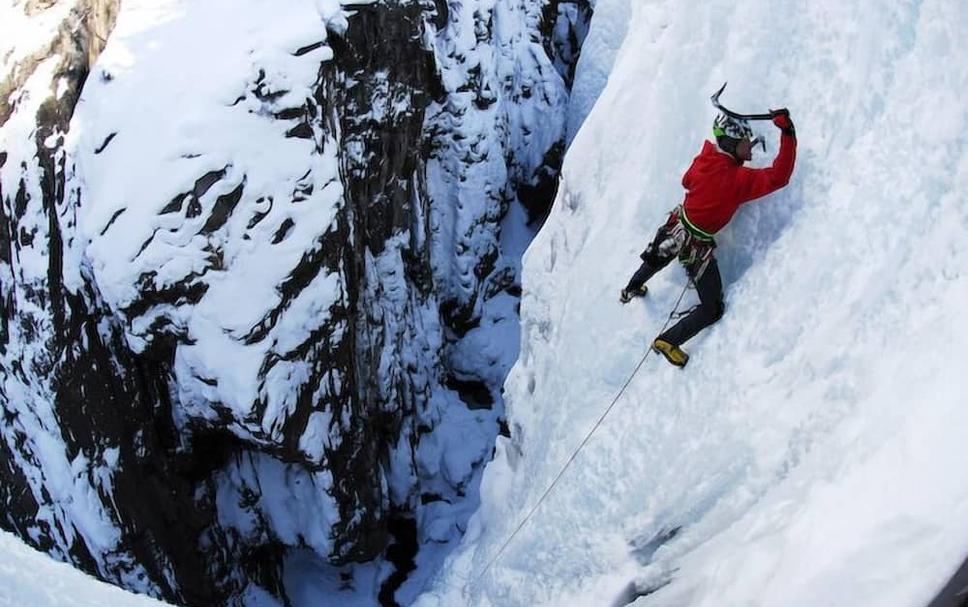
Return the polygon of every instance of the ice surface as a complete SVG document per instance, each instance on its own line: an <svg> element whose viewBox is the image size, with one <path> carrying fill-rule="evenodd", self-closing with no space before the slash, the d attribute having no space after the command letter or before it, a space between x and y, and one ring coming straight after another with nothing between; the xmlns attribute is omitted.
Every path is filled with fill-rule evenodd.
<svg viewBox="0 0 968 607"><path fill-rule="evenodd" d="M862 605L911 606L926 604L966 555L968 483L965 479L968 376L962 373L968 326L961 310L968 299L966 111L958 98L968 86L967 5L930 0L922 2L781 5L750 1L632 3L626 34L603 89L567 154L562 186L552 214L524 258L522 353L506 384L512 439L499 439L495 459L484 474L481 509L435 588L416 603L422 607L452 605L603 605L617 598L629 582L654 592L637 600L636 606ZM652 280L649 299L622 307L617 296L658 224L682 197L679 179L708 133L714 114L707 97L729 80L723 102L741 112L788 105L800 135L798 166L789 187L744 209L718 237L727 308L724 320L686 345L694 357L685 371L652 357L554 492L482 579L481 572L619 389L665 321L686 280L681 269L672 266ZM595 17L588 40L611 31L615 23ZM770 153L755 162L764 165L777 150L773 125L757 125L771 137ZM609 62L582 55L583 64L599 66Z"/></svg>
<svg viewBox="0 0 968 607"><path fill-rule="evenodd" d="M58 562L43 554L34 550L9 533L0 530L0 607L101 607L108 605L115 607L161 607L168 604L147 597L133 594L100 581L77 570L65 563Z"/></svg>
<svg viewBox="0 0 968 607"><path fill-rule="evenodd" d="M631 8L631 0L599 0L594 7L594 26L584 40L569 101L566 119L567 139L570 144L580 127L591 111L607 83L614 61L627 33Z"/></svg>

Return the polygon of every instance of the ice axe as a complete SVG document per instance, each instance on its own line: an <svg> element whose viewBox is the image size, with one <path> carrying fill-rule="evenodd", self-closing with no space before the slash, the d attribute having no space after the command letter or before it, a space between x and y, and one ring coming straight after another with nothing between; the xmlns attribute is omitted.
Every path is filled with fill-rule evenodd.
<svg viewBox="0 0 968 607"><path fill-rule="evenodd" d="M742 120L772 120L775 116L788 113L787 109L776 110L772 110L768 113L754 114L741 114L728 109L719 102L719 98L726 87L727 83L725 83L717 92L711 96L711 101L714 106L724 114L732 118ZM757 137L752 140L752 145L760 144L764 151L766 150L765 140Z"/></svg>
<svg viewBox="0 0 968 607"><path fill-rule="evenodd" d="M741 114L728 109L719 102L719 98L726 87L726 82L717 92L710 97L713 105L724 114L735 119L746 120L772 120L775 116L789 112L785 110L778 110L767 113L755 114Z"/></svg>

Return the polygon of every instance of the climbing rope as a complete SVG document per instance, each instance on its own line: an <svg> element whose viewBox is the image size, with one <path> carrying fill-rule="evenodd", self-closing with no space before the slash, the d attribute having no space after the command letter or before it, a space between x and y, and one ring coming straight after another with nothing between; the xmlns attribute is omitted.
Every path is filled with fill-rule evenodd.
<svg viewBox="0 0 968 607"><path fill-rule="evenodd" d="M480 581L518 533L532 517L557 484L560 479L576 458L579 453L590 439L608 415L632 381L652 351L651 346L647 350L623 385L609 405L595 423L535 504L521 521L495 554L487 563L482 571L473 581ZM685 285L674 307L659 334L664 332L675 316L686 292L691 284L691 279Z"/></svg>

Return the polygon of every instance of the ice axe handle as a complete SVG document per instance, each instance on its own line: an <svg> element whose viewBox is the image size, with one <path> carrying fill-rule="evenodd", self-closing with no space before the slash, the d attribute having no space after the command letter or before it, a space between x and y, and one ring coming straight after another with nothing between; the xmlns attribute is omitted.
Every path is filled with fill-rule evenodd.
<svg viewBox="0 0 968 607"><path fill-rule="evenodd" d="M789 113L784 110L772 111L768 113L758 114L742 114L732 111L725 107L719 102L719 98L726 86L726 82L715 94L711 96L712 104L718 109L726 115L736 119L747 120L772 120L778 112L784 112Z"/></svg>

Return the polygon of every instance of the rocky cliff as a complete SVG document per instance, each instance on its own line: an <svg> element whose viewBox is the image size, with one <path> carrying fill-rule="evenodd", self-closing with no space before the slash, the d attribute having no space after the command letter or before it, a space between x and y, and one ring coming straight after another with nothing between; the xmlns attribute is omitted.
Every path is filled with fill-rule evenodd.
<svg viewBox="0 0 968 607"><path fill-rule="evenodd" d="M488 327L517 323L512 314L494 315L520 294L518 261L500 245L509 209L521 204L539 219L553 198L563 144L564 106L590 8L586 3L528 1L297 3L282 9L269 2L78 2L13 2L3 16L19 30L3 47L0 121L0 397L3 405L0 480L4 526L43 550L116 584L185 604L244 603L257 594L285 599L283 572L286 551L305 549L334 564L377 558L387 546L389 517L416 517L422 541L442 541L461 530L461 518L445 512L467 495L498 429L501 384L509 354L484 347Z"/></svg>

